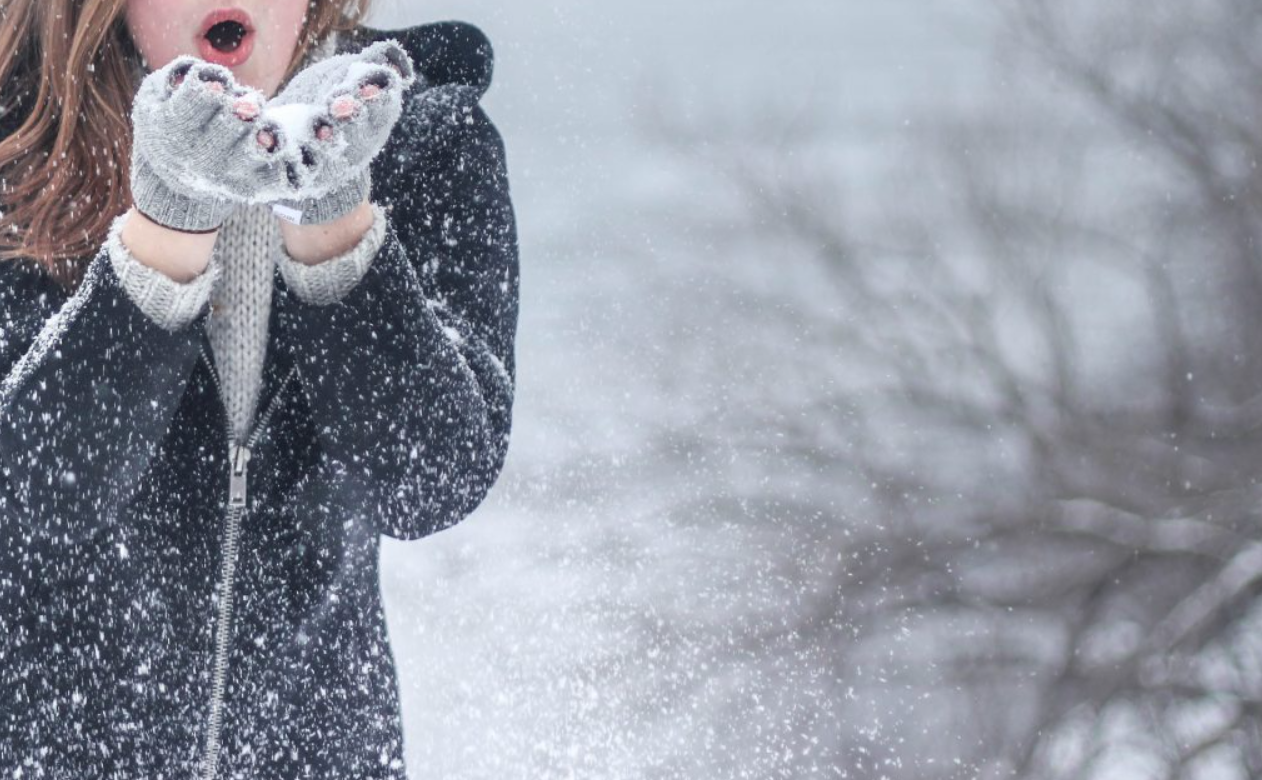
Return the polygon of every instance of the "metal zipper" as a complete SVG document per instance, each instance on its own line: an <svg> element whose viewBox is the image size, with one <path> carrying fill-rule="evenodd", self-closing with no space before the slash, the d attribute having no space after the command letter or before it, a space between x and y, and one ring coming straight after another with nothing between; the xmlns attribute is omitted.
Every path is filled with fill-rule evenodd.
<svg viewBox="0 0 1262 780"><path fill-rule="evenodd" d="M248 466L252 451L277 405L285 387L297 369L296 365L292 367L271 398L263 414L248 432L244 444L238 443L233 433L217 370L203 341L199 350L209 369L224 412L223 416L227 433L230 472L229 489L221 564L221 595L217 618L215 638L215 658L212 688L212 696L205 748L200 773L201 780L212 780L217 769L223 700L226 684L231 634L231 612L241 518L247 507L247 488Z"/></svg>

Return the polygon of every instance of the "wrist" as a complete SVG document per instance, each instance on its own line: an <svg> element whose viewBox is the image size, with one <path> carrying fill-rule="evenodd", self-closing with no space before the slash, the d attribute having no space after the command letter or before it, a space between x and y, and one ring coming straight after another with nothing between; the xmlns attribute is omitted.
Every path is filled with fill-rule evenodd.
<svg viewBox="0 0 1262 780"><path fill-rule="evenodd" d="M307 265L314 265L344 254L359 244L374 222L374 213L368 199L364 198L360 203L344 215L332 221L314 224L296 225L281 219L280 228L286 253L295 261Z"/></svg>
<svg viewBox="0 0 1262 780"><path fill-rule="evenodd" d="M170 228L152 220L133 206L128 212L119 236L121 242L137 261L162 273L177 282L188 282L203 273L210 261L219 230L208 233L190 233Z"/></svg>

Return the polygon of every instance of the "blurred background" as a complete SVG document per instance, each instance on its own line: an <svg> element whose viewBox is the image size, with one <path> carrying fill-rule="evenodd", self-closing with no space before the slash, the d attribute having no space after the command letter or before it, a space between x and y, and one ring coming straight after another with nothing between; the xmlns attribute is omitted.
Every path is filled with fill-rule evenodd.
<svg viewBox="0 0 1262 780"><path fill-rule="evenodd" d="M382 584L401 677L409 766L416 780L830 778L1248 778L1262 776L1262 487L1262 7L1251 0L1016 0L781 0L637 0L377 0L371 23L387 29L452 18L479 25L496 49L495 79L482 103L505 138L521 238L522 294L514 433L507 468L487 502L463 524L414 544L385 540Z"/></svg>

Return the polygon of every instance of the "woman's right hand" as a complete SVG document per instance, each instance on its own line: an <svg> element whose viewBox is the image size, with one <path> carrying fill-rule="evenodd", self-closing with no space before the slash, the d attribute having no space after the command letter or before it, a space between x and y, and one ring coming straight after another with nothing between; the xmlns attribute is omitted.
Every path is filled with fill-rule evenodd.
<svg viewBox="0 0 1262 780"><path fill-rule="evenodd" d="M187 232L210 232L220 227L230 214L262 188L274 186L284 171L266 137L261 138L254 123L267 99L260 91L236 83L229 69L189 56L181 56L145 77L137 93L132 107L133 145L131 168L131 187L136 209L158 225Z"/></svg>

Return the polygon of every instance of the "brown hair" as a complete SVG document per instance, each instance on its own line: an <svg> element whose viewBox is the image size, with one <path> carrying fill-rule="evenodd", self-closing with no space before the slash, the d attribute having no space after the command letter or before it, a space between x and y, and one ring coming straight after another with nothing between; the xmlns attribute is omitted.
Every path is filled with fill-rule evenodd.
<svg viewBox="0 0 1262 780"><path fill-rule="evenodd" d="M134 94L135 69L141 60L127 28L124 15L127 0L0 0L0 121L0 260L31 258L44 266L60 284L73 289L107 234L112 221L132 205L128 180L131 141L130 110ZM310 48L331 31L352 29L367 15L368 0L309 0L304 26L285 78L295 71ZM22 118L15 127L10 115Z"/></svg>

